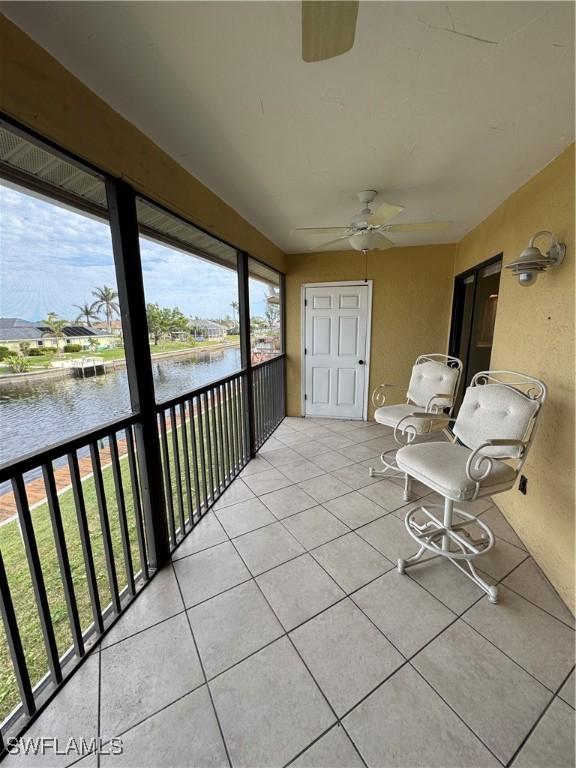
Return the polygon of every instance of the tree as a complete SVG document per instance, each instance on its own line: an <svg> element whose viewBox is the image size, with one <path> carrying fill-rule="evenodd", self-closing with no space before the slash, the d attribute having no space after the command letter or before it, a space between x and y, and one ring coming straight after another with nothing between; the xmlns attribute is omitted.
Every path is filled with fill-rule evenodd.
<svg viewBox="0 0 576 768"><path fill-rule="evenodd" d="M27 356L30 350L31 345L30 342L24 341L19 343L19 347L20 351L23 356Z"/></svg>
<svg viewBox="0 0 576 768"><path fill-rule="evenodd" d="M147 322L149 334L154 338L154 345L158 345L160 339L166 331L165 324L165 316L164 311L160 308L158 304L153 304L149 303L146 307Z"/></svg>
<svg viewBox="0 0 576 768"><path fill-rule="evenodd" d="M158 345L161 338L172 333L180 332L189 333L190 329L188 319L179 308L162 308L157 304L147 304L146 310L147 316L148 330L154 341L154 345Z"/></svg>
<svg viewBox="0 0 576 768"><path fill-rule="evenodd" d="M85 320L86 324L90 327L92 326L92 320L97 320L99 316L95 308L96 302L94 302L91 304L86 303L79 305L74 304L73 306L79 309L80 313L74 322L79 322Z"/></svg>
<svg viewBox="0 0 576 768"><path fill-rule="evenodd" d="M252 316L250 319L250 323L252 331L261 330L267 327L267 323L263 317L257 316Z"/></svg>
<svg viewBox="0 0 576 768"><path fill-rule="evenodd" d="M48 331L44 335L52 337L56 340L56 347L58 355L60 354L60 343L65 337L64 328L68 325L68 321L65 320L58 317L57 313L50 312L42 323L47 327Z"/></svg>
<svg viewBox="0 0 576 768"><path fill-rule="evenodd" d="M91 294L97 298L93 305L94 310L99 313L103 312L106 318L108 333L111 334L112 329L111 327L114 314L119 315L120 309L116 300L118 297L118 293L108 286L105 285L101 288L96 288Z"/></svg>
<svg viewBox="0 0 576 768"><path fill-rule="evenodd" d="M236 326L236 314L239 308L239 304L237 301L233 301L230 305L232 309L234 326L235 324Z"/></svg>

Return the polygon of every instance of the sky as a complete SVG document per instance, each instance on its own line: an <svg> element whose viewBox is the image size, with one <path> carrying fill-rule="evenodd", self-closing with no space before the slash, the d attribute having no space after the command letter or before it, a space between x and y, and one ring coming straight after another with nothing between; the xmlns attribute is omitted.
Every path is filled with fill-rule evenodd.
<svg viewBox="0 0 576 768"><path fill-rule="evenodd" d="M106 223L0 184L0 316L36 321L44 319L50 311L69 321L78 318L79 310L74 306L93 302L92 290L105 285L116 288L110 230ZM209 318L232 317L231 303L238 300L236 273L162 244L140 239L146 301L165 307L179 307L187 316ZM262 283L251 280L250 301L252 315L264 315L266 286Z"/></svg>

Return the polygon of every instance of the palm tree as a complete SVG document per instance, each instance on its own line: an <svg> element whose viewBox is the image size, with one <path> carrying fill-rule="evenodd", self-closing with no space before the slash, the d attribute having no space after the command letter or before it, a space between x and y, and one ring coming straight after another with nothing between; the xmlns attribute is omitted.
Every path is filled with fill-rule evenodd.
<svg viewBox="0 0 576 768"><path fill-rule="evenodd" d="M230 305L232 309L233 313L233 318L234 326L236 326L236 313L239 307L239 303L237 301L233 301Z"/></svg>
<svg viewBox="0 0 576 768"><path fill-rule="evenodd" d="M48 329L48 330L44 335L55 337L56 343L57 354L60 355L60 340L65 338L64 328L68 325L68 321L59 318L56 313L50 312L47 316L43 323Z"/></svg>
<svg viewBox="0 0 576 768"><path fill-rule="evenodd" d="M72 305L79 309L80 313L74 322L79 322L85 320L87 325L90 327L92 326L92 320L97 320L99 316L95 310L96 301L91 304L85 303L81 305Z"/></svg>
<svg viewBox="0 0 576 768"><path fill-rule="evenodd" d="M111 326L114 313L119 316L120 312L119 304L115 301L118 297L118 293L108 286L105 285L101 288L96 288L91 294L97 298L93 305L96 312L103 312L106 318L108 333L111 334L112 330Z"/></svg>

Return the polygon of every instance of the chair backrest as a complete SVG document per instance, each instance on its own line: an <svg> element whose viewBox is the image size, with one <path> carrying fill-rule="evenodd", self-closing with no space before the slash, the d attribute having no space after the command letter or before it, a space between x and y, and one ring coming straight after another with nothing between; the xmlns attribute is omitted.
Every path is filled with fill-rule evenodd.
<svg viewBox="0 0 576 768"><path fill-rule="evenodd" d="M461 443L474 450L489 439L516 439L531 443L537 419L546 395L546 387L543 382L527 375L511 371L484 371L476 374L467 389L453 429L455 435ZM504 446L486 447L481 453L494 458L525 458L528 446Z"/></svg>
<svg viewBox="0 0 576 768"><path fill-rule="evenodd" d="M434 400L432 404L440 409L448 408L451 412L462 369L462 362L457 358L437 353L430 353L418 357L413 367L407 394L408 400L422 408L426 409L432 398L438 394L446 394L451 396L450 398Z"/></svg>

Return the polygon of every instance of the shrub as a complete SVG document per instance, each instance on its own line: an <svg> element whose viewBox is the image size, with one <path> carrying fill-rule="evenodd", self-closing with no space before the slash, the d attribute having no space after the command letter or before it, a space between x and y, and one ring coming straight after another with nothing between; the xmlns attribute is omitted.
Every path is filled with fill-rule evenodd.
<svg viewBox="0 0 576 768"><path fill-rule="evenodd" d="M14 373L22 373L28 371L30 367L29 361L22 357L15 355L10 355L6 360L9 364L11 368Z"/></svg>
<svg viewBox="0 0 576 768"><path fill-rule="evenodd" d="M63 351L65 352L63 353L74 353L82 351L82 345L73 343L65 346Z"/></svg>
<svg viewBox="0 0 576 768"><path fill-rule="evenodd" d="M9 348L5 346L0 346L0 360L4 360L12 355L12 354Z"/></svg>
<svg viewBox="0 0 576 768"><path fill-rule="evenodd" d="M22 355L27 356L31 347L31 346L30 342L26 341L19 343L19 347L22 354Z"/></svg>
<svg viewBox="0 0 576 768"><path fill-rule="evenodd" d="M35 357L39 356L43 356L46 352L41 348L31 348L28 352L28 356Z"/></svg>

